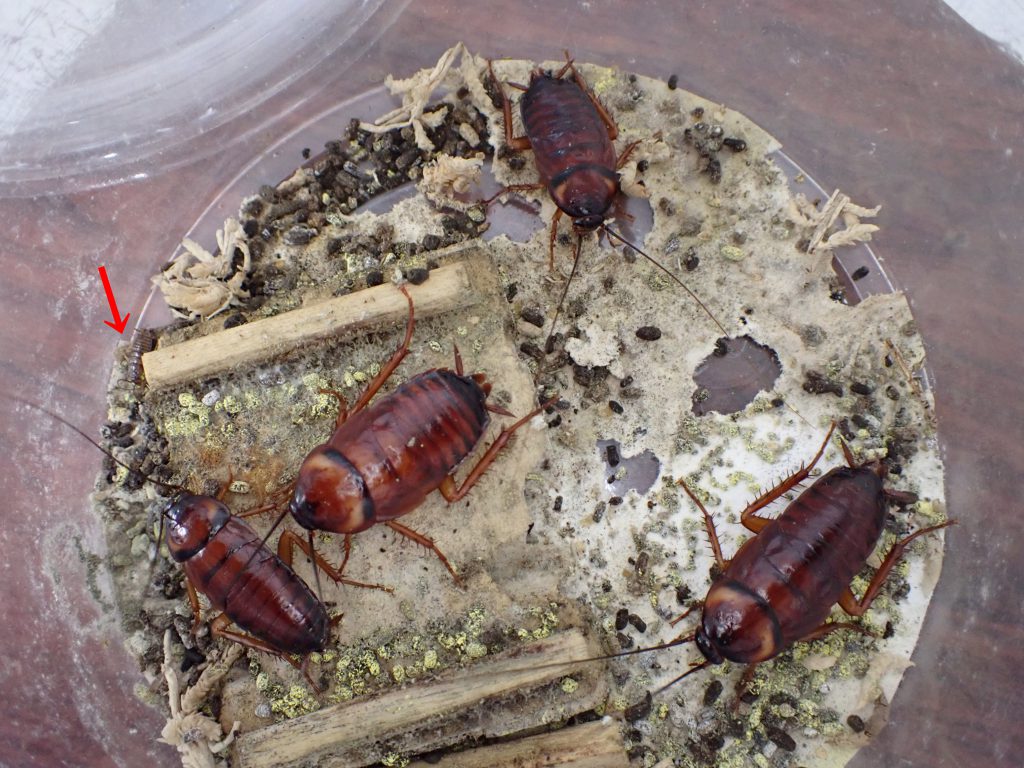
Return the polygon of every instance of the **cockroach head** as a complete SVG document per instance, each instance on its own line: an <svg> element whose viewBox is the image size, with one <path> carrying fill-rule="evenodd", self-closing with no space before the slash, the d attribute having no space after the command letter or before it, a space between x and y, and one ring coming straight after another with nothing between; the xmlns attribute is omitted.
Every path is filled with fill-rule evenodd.
<svg viewBox="0 0 1024 768"><path fill-rule="evenodd" d="M755 663L775 656L781 647L780 628L773 612L764 599L741 584L731 580L719 580L713 584L706 597L700 628L696 631L695 642L702 653L712 664L719 664L725 659L741 663Z"/></svg>
<svg viewBox="0 0 1024 768"><path fill-rule="evenodd" d="M180 493L170 501L163 515L167 518L166 539L168 548L173 559L179 562L186 561L204 548L212 537L227 523L231 516L230 512L222 502L212 496L198 496L186 493Z"/></svg>
<svg viewBox="0 0 1024 768"><path fill-rule="evenodd" d="M553 200L562 212L571 217L574 230L577 234L593 232L601 226L619 190L619 179L617 173L597 164L587 164L574 167L554 177L549 184L549 190Z"/></svg>
<svg viewBox="0 0 1024 768"><path fill-rule="evenodd" d="M289 511L298 524L309 530L322 530L340 533L354 533L365 530L374 524L374 506L362 476L350 462L338 451L328 445L321 445L310 452L300 468L292 500L289 504Z"/></svg>

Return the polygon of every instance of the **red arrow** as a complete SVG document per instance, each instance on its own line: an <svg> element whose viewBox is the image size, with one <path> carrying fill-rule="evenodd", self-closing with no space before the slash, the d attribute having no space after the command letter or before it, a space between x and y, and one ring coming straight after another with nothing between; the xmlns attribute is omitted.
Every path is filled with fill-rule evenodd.
<svg viewBox="0 0 1024 768"><path fill-rule="evenodd" d="M99 266L98 268L103 284L108 302L110 306L113 319L112 321L104 321L104 323L121 334L123 334L130 316L130 312L122 318L120 318L112 288L111 287L105 266Z"/></svg>

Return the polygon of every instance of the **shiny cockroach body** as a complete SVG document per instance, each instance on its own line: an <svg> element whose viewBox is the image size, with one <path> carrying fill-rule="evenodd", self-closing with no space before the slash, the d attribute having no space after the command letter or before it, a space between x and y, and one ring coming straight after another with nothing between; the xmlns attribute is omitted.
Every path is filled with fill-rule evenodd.
<svg viewBox="0 0 1024 768"><path fill-rule="evenodd" d="M491 387L483 374L465 375L457 348L454 369L434 369L415 375L391 393L368 403L407 355L415 324L412 298L403 288L410 307L404 342L349 412L341 395L333 392L341 407L334 432L327 442L313 449L301 466L288 510L304 529L345 533L345 561L350 553L350 536L380 523L434 551L458 583L457 573L431 539L395 521L416 508L436 489L451 504L463 498L487 469L515 431L552 403L551 399L502 431L459 486L453 473L481 440L490 422L489 412L512 416L508 411L487 402Z"/></svg>
<svg viewBox="0 0 1024 768"><path fill-rule="evenodd" d="M729 660L752 665L773 658L797 642L816 639L841 628L865 632L858 624L826 621L836 603L850 616L862 617L880 591L887 576L909 544L918 537L953 524L953 520L921 529L895 543L858 601L849 585L863 568L882 534L889 499L906 499L908 495L884 489L885 463L877 459L857 466L845 442L842 446L848 466L835 468L818 478L775 518L761 517L756 513L804 481L823 454L834 429L834 424L813 461L755 499L740 514L741 523L755 535L741 546L731 560L724 559L711 514L681 479L678 483L700 509L720 573L704 599L700 624L694 634L676 641L694 641L706 660L699 668Z"/></svg>
<svg viewBox="0 0 1024 768"><path fill-rule="evenodd" d="M549 244L549 268L554 270L554 250L558 223L563 214L570 218L577 238L573 267L558 305L560 309L577 267L584 234L600 231L632 248L664 273L692 297L724 334L728 335L725 329L697 296L664 266L607 226L608 211L621 191L618 172L640 142L630 143L620 155L613 144L619 132L614 120L592 93L566 51L566 64L555 73L538 68L532 70L528 86L509 84L525 92L520 101L520 109L526 136L514 137L511 103L488 60L488 71L502 98L506 145L515 150L532 149L540 181L536 184L510 185L490 199L488 203L507 192L546 189L557 207L551 225ZM564 78L571 73L572 80Z"/></svg>
<svg viewBox="0 0 1024 768"><path fill-rule="evenodd" d="M171 556L184 570L189 598L197 627L201 616L197 591L205 595L213 608L222 612L211 621L211 633L280 657L302 670L312 684L304 661L301 667L292 661L288 654L306 657L314 651L323 651L328 641L331 623L326 607L290 566L293 546L305 547L305 543L289 530L282 534L276 555L262 544L261 537L242 519L232 514L218 498L182 493L171 502L165 514L167 521L166 541ZM232 622L244 632L228 629Z"/></svg>
<svg viewBox="0 0 1024 768"><path fill-rule="evenodd" d="M520 109L526 135L518 138L513 135L511 104L488 61L489 72L502 97L506 144L516 150L533 150L541 183L508 187L504 191L546 189L558 208L552 222L550 241L551 267L558 222L563 213L571 218L575 232L580 236L601 229L608 212L620 191L618 170L639 142L629 145L619 157L613 144L619 133L615 122L589 89L566 52L566 64L556 73L537 68L531 73L528 87L512 85L525 91L520 101ZM572 79L563 79L567 73L572 73Z"/></svg>
<svg viewBox="0 0 1024 768"><path fill-rule="evenodd" d="M161 514L161 529L166 519L166 544L172 559L182 566L189 600L194 615L193 634L201 623L200 593L206 596L213 609L221 613L210 622L211 633L256 650L280 657L302 672L313 687L318 689L307 671L308 654L325 649L331 628L339 618L331 620L324 604L291 567L295 546L315 557L317 565L336 581L356 586L388 590L384 587L345 579L313 551L309 544L290 531L284 531L279 539L277 554L267 548L258 534L217 497L191 494L180 487L146 477L148 481L177 491ZM119 460L76 426L54 413L30 401L12 398L44 413L76 432L115 462L131 472L136 471ZM301 664L291 659L292 655L305 657ZM233 623L242 631L231 629Z"/></svg>
<svg viewBox="0 0 1024 768"><path fill-rule="evenodd" d="M660 689L658 693L692 673L727 660L748 665L748 677L756 664L774 658L797 642L814 640L841 628L867 633L859 624L827 621L835 603L851 616L862 617L877 596L889 574L908 545L918 537L956 523L949 521L921 529L895 542L858 601L849 586L874 551L883 530L889 499L907 501L913 495L885 489L882 482L886 472L884 461L877 460L858 465L844 442L842 446L847 466L834 468L814 481L776 518L761 517L756 513L806 480L823 454L834 429L834 424L812 462L788 477L750 503L740 515L742 524L755 534L740 547L730 561L724 558L711 514L681 479L678 483L701 511L720 575L714 580L703 602L701 620L695 632L655 646L597 657L585 661L612 659L669 648L693 641L705 659ZM676 623L690 614L689 610L671 622Z"/></svg>

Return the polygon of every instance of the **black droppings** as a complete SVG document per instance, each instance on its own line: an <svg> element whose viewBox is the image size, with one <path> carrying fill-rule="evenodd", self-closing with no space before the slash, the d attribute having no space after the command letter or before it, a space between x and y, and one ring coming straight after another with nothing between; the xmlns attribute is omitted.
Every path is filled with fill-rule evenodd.
<svg viewBox="0 0 1024 768"><path fill-rule="evenodd" d="M781 749L790 752L794 751L797 745L795 741L790 735L780 728L771 725L767 725L765 730L768 737L773 743Z"/></svg>
<svg viewBox="0 0 1024 768"><path fill-rule="evenodd" d="M544 326L545 319L543 313L538 309L534 307L526 307L521 312L521 316L523 320L539 328Z"/></svg>
<svg viewBox="0 0 1024 768"><path fill-rule="evenodd" d="M805 372L805 380L802 387L805 391L811 394L834 394L839 397L843 397L844 389L842 385L830 379L823 374L814 370Z"/></svg>
<svg viewBox="0 0 1024 768"><path fill-rule="evenodd" d="M636 330L636 336L642 340L649 341L654 341L660 339L662 335L661 330L655 326L643 326Z"/></svg>
<svg viewBox="0 0 1024 768"><path fill-rule="evenodd" d="M722 681L716 680L710 683L707 687L703 699L703 704L706 706L711 706L717 701L723 691L724 687Z"/></svg>
<svg viewBox="0 0 1024 768"><path fill-rule="evenodd" d="M426 268L420 267L414 267L406 271L405 276L408 281L414 285L419 285L425 282L429 277L429 272Z"/></svg>
<svg viewBox="0 0 1024 768"><path fill-rule="evenodd" d="M606 449L606 459L609 466L614 468L619 464L621 458L617 447L614 443L608 445Z"/></svg>
<svg viewBox="0 0 1024 768"><path fill-rule="evenodd" d="M615 629L618 631L625 629L628 623L629 611L625 607L617 611L615 619Z"/></svg>
<svg viewBox="0 0 1024 768"><path fill-rule="evenodd" d="M645 718L650 714L652 707L652 695L648 690L644 698L639 702L626 708L623 712L625 719L629 722L633 722Z"/></svg>

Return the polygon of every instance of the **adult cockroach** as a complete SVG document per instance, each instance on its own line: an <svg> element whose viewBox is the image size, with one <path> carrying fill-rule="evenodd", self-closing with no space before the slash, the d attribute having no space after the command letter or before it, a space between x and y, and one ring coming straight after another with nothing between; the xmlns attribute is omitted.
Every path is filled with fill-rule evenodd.
<svg viewBox="0 0 1024 768"><path fill-rule="evenodd" d="M213 608L222 612L210 622L210 633L283 659L302 672L313 688L320 690L308 672L309 653L325 650L331 628L342 616L330 619L325 605L291 567L295 546L314 557L318 566L339 583L391 591L386 588L345 578L314 552L309 544L289 530L281 534L276 555L264 546L260 536L241 518L232 514L219 497L193 494L181 487L144 476L147 481L166 487L177 492L161 513L161 529L167 519L166 543L172 558L182 565L190 604L194 615L193 634L202 621L198 592L204 594ZM13 398L46 414L77 433L130 473L137 471L116 458L83 431L60 416L32 402ZM305 657L300 665L292 655ZM243 631L229 629L232 622Z"/></svg>
<svg viewBox="0 0 1024 768"><path fill-rule="evenodd" d="M803 482L822 456L835 428L833 424L813 461L756 498L740 514L742 524L755 534L727 561L723 555L711 514L682 479L678 483L701 511L720 575L714 580L703 602L701 622L695 632L660 645L599 657L609 659L668 648L693 641L706 659L661 688L659 692L696 671L727 660L748 665L748 677L755 665L779 655L796 642L814 640L841 628L868 633L856 623L826 621L836 602L849 616L862 616L877 596L886 578L907 546L920 536L955 524L951 520L918 530L895 543L858 601L849 586L874 550L883 531L888 499L906 500L909 495L884 489L885 460L876 460L857 465L845 442L842 446L847 465L834 468L816 480L776 518L760 517L757 512ZM689 614L689 610L671 623L676 623Z"/></svg>
<svg viewBox="0 0 1024 768"><path fill-rule="evenodd" d="M702 301L667 268L606 225L607 214L620 190L618 169L622 167L639 142L633 142L618 156L613 142L617 138L618 129L612 117L591 92L566 50L566 64L556 73L537 68L532 71L528 86L508 84L525 91L519 103L526 136L514 137L510 102L488 60L489 73L502 98L506 145L515 150L533 149L541 183L508 186L500 192L546 189L557 207L551 226L549 249L549 268L554 269L554 248L559 220L563 214L570 216L577 241L573 267L558 305L560 309L578 264L583 235L599 230L632 248L653 264L689 294L726 336L727 332ZM572 80L563 79L567 73L572 73Z"/></svg>
<svg viewBox="0 0 1024 768"><path fill-rule="evenodd" d="M437 489L450 504L462 499L487 469L513 433L554 401L550 399L502 431L459 486L453 472L481 440L490 422L489 412L512 416L507 410L487 402L491 387L483 374L464 375L460 353L455 349L455 370L433 369L411 377L393 392L369 404L408 353L415 325L413 299L402 287L410 308L404 341L378 375L370 383L349 412L340 393L331 392L338 399L340 408L334 433L327 442L313 449L301 465L288 509L301 527L345 534L345 559L338 571L343 572L350 553L350 536L380 523L432 550L458 583L460 579L452 565L431 539L395 521L420 505L429 493Z"/></svg>

